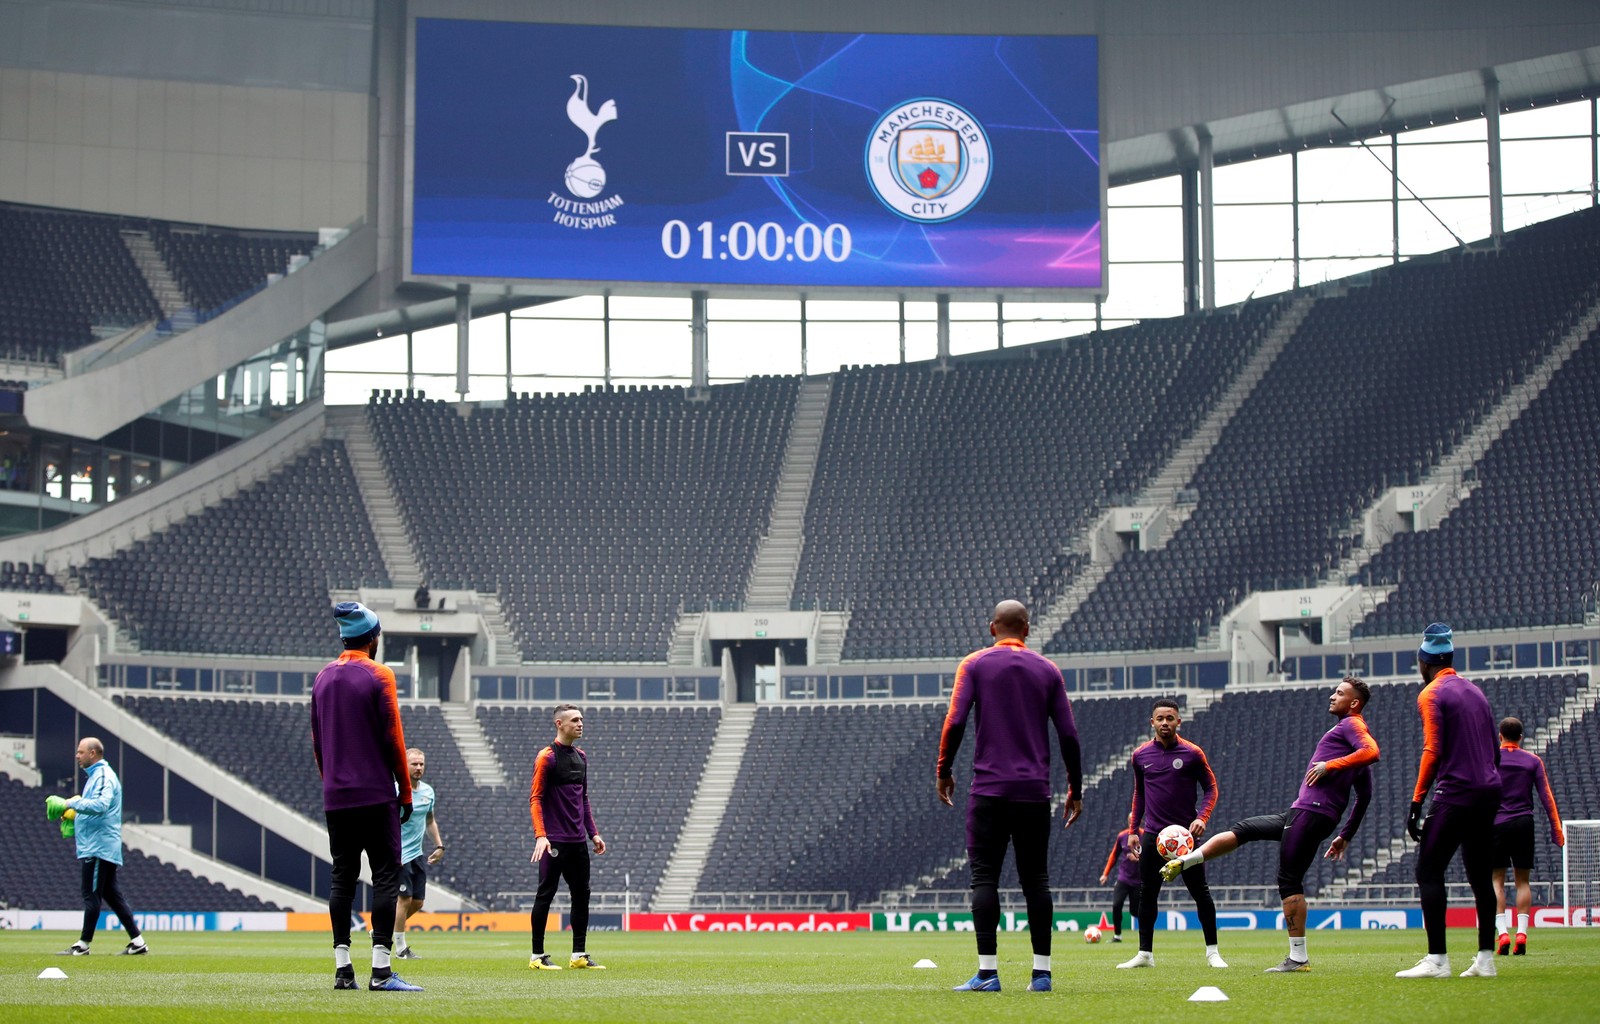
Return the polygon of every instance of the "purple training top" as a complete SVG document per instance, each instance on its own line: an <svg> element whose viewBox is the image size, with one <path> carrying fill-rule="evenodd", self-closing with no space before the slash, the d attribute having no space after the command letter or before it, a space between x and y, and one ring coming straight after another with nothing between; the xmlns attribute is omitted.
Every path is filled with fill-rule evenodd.
<svg viewBox="0 0 1600 1024"><path fill-rule="evenodd" d="M1370 801L1372 789L1370 765L1379 761L1379 749L1360 714L1350 714L1343 718L1320 739L1308 766L1323 761L1328 772L1314 783L1302 783L1293 807L1325 815L1338 822L1348 804L1352 788L1356 795L1356 806L1340 835L1347 840L1355 836Z"/></svg>
<svg viewBox="0 0 1600 1024"><path fill-rule="evenodd" d="M1498 730L1487 697L1474 685L1447 666L1418 694L1417 705L1422 721L1424 747L1412 800L1421 803L1432 788L1434 802L1450 805L1469 805L1492 793L1497 797L1500 792Z"/></svg>
<svg viewBox="0 0 1600 1024"><path fill-rule="evenodd" d="M1542 759L1514 743L1502 742L1500 749L1501 804L1495 819L1495 825L1501 825L1523 816L1532 816L1535 794L1541 803L1550 822L1552 843L1564 844L1564 830Z"/></svg>
<svg viewBox="0 0 1600 1024"><path fill-rule="evenodd" d="M969 714L976 712L976 745L970 794L1029 802L1046 802L1051 798L1049 728L1054 725L1073 796L1082 796L1082 776L1077 733L1062 673L1052 661L1030 650L1019 640L1003 639L966 657L957 669L950 705L943 727L936 770L939 778L950 778Z"/></svg>
<svg viewBox="0 0 1600 1024"><path fill-rule="evenodd" d="M393 672L386 666L372 661L363 651L347 650L318 674L313 686L310 705L314 757L322 775L325 811L330 811L397 802L410 804L412 796L406 749Z"/></svg>
<svg viewBox="0 0 1600 1024"><path fill-rule="evenodd" d="M1132 829L1123 829L1117 836L1103 873L1109 874L1114 864L1117 868L1117 881L1127 886L1139 886L1143 883L1138 855L1131 852Z"/></svg>
<svg viewBox="0 0 1600 1024"><path fill-rule="evenodd" d="M1177 735L1169 747L1154 738L1136 749L1131 759L1135 785L1132 806L1134 827L1155 833L1174 823L1186 828L1196 819L1207 822L1217 803L1218 789L1214 774L1203 751L1195 744ZM1196 787L1207 795L1203 808L1196 812Z"/></svg>

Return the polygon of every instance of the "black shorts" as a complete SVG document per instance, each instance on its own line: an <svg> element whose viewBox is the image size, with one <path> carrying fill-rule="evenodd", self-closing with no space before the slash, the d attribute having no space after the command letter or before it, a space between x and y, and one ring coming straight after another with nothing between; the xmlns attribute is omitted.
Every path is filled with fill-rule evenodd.
<svg viewBox="0 0 1600 1024"><path fill-rule="evenodd" d="M1297 808L1292 808L1281 814L1263 815L1243 819L1230 827L1240 845L1256 841L1275 841L1281 843L1277 881L1281 898L1304 894L1304 877L1314 861L1321 843L1332 835L1338 821L1324 814Z"/></svg>
<svg viewBox="0 0 1600 1024"><path fill-rule="evenodd" d="M425 899L427 883L426 866L426 857L420 856L400 866L399 897L421 901Z"/></svg>
<svg viewBox="0 0 1600 1024"><path fill-rule="evenodd" d="M1529 815L1515 818L1503 824L1495 824L1493 832L1493 867L1503 869L1509 861L1515 869L1531 870L1534 865L1535 853L1535 839L1533 817Z"/></svg>

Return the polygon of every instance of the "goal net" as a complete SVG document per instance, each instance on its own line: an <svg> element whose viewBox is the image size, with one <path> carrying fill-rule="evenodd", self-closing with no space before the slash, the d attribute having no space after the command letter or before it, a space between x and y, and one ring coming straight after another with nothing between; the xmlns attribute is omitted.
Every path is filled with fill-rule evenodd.
<svg viewBox="0 0 1600 1024"><path fill-rule="evenodd" d="M1566 843L1562 850L1562 896L1564 912L1568 923L1575 926L1590 926L1600 924L1600 818L1564 821Z"/></svg>

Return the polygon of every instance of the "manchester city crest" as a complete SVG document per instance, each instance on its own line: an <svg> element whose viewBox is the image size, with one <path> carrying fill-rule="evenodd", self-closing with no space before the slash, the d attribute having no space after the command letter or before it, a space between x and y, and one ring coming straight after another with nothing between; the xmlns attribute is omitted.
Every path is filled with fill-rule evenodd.
<svg viewBox="0 0 1600 1024"><path fill-rule="evenodd" d="M866 150L867 179L878 199L896 214L918 223L938 223L960 217L980 200L987 188L993 171L989 140L981 124L967 110L948 100L925 98L899 103L880 117L870 133Z"/></svg>

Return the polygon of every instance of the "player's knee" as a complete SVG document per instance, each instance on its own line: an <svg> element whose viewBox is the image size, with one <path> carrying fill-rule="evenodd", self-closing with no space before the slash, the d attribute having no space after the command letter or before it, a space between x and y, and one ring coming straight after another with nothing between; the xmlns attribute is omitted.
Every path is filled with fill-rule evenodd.
<svg viewBox="0 0 1600 1024"><path fill-rule="evenodd" d="M1303 880L1279 874L1277 881L1280 899L1285 902L1297 897L1303 898L1304 894Z"/></svg>

